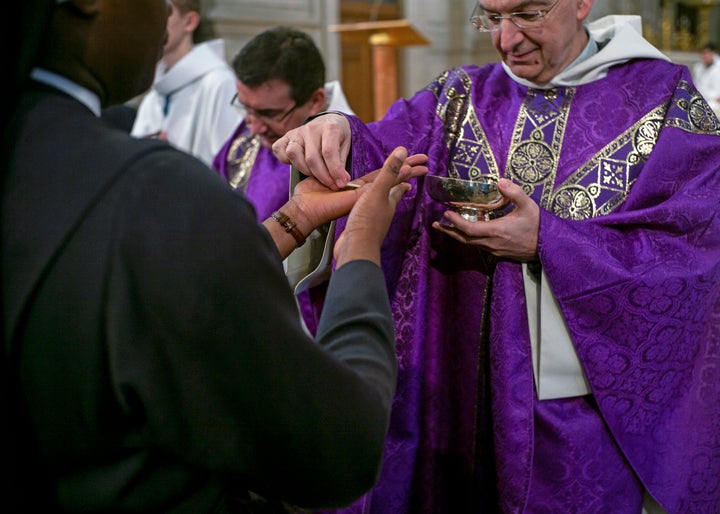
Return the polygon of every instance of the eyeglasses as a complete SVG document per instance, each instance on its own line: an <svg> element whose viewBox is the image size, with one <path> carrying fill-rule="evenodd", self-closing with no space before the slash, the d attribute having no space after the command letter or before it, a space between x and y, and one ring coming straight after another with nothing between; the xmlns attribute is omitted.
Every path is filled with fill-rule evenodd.
<svg viewBox="0 0 720 514"><path fill-rule="evenodd" d="M514 25L521 29L532 29L542 27L548 14L560 0L557 0L548 7L544 9L513 12L506 16L496 13L487 13L481 5L477 4L470 19L470 21L477 30L483 32L494 32L500 30L502 21L506 19L510 20ZM483 12L483 14L478 14L478 12Z"/></svg>
<svg viewBox="0 0 720 514"><path fill-rule="evenodd" d="M279 109L258 109L258 110L250 108L244 105L239 100L237 92L233 97L230 103L232 106L243 111L246 116L251 116L255 118L263 119L267 122L276 123L280 123L284 120L301 105L297 103L287 111Z"/></svg>

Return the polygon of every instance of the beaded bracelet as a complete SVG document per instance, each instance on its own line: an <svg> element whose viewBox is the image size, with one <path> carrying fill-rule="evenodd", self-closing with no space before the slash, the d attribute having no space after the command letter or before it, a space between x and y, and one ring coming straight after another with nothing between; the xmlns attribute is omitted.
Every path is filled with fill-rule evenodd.
<svg viewBox="0 0 720 514"><path fill-rule="evenodd" d="M278 210L273 213L271 217L283 227L287 233L289 233L296 241L299 247L305 243L306 239L302 232L297 228L297 224L291 220L291 218L282 212Z"/></svg>

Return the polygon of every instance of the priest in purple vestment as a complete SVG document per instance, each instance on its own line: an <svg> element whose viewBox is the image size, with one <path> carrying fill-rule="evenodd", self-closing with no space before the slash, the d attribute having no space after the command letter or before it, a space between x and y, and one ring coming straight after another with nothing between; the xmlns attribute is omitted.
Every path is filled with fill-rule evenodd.
<svg viewBox="0 0 720 514"><path fill-rule="evenodd" d="M695 88L687 67L673 64L642 37L639 17L614 15L587 24L593 0L483 0L471 18L478 30L490 32L502 63L449 69L411 98L396 101L382 120L366 125L354 117L327 113L288 133L273 146L280 159L336 188L378 166L387 150L399 144L429 156L430 174L471 179L492 175L510 204L494 219L470 222L429 197L423 177L402 201L383 248L383 263L395 318L400 376L378 486L345 512L385 514L420 513L720 513L720 122Z"/></svg>
<svg viewBox="0 0 720 514"><path fill-rule="evenodd" d="M309 35L297 29L280 26L263 31L248 42L233 59L232 65L237 78L237 93L232 102L245 116L215 157L212 166L235 189L243 192L255 207L258 220L266 219L287 202L290 195L290 167L277 159L272 150L272 144L289 130L300 126L305 119L328 109L353 114L338 81L325 82L325 64L319 49ZM306 326L311 333L315 333L326 285L321 283L317 288L296 289L298 303ZM313 297L318 297L318 307L314 306Z"/></svg>

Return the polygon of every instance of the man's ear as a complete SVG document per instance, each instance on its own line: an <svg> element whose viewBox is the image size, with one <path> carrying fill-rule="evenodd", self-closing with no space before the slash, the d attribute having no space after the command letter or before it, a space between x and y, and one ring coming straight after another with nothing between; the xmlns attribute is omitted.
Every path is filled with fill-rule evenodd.
<svg viewBox="0 0 720 514"><path fill-rule="evenodd" d="M196 11L189 11L184 14L184 23L186 31L192 34L198 28L200 21L200 14Z"/></svg>
<svg viewBox="0 0 720 514"><path fill-rule="evenodd" d="M324 87L320 87L313 92L310 98L311 106L312 107L311 112L314 114L324 111L326 108L326 96Z"/></svg>
<svg viewBox="0 0 720 514"><path fill-rule="evenodd" d="M583 22L589 16L593 6L595 0L578 0L578 19Z"/></svg>

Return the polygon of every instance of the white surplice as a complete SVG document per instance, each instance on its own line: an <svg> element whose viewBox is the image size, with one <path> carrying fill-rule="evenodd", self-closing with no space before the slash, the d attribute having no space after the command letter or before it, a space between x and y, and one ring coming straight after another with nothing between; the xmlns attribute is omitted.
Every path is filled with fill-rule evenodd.
<svg viewBox="0 0 720 514"><path fill-rule="evenodd" d="M236 76L224 57L224 45L222 40L217 39L197 45L168 71L161 62L158 66L154 84L141 102L131 134L137 137L145 137L166 131L168 141L174 146L198 157L209 165L221 147L232 134L235 128L242 120L242 112L229 105L236 91Z"/></svg>

